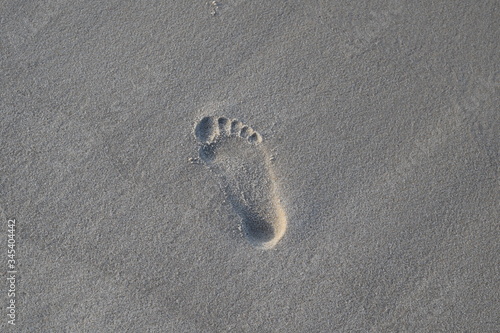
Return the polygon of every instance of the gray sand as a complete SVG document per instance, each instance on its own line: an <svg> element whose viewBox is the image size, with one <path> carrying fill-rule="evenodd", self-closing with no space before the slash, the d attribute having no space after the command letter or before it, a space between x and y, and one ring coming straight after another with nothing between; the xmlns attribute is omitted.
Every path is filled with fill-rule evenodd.
<svg viewBox="0 0 500 333"><path fill-rule="evenodd" d="M16 326L7 323L7 282L1 288L0 331L35 332L500 332L499 238L500 166L500 18L498 1L421 3L400 1L258 1L224 0L206 4L204 0L184 1L102 2L56 0L39 2L5 1L0 5L0 204L2 267L7 267L7 220L16 218ZM200 163L189 163L199 157L194 127L205 116L226 116L248 124L262 135L287 221L286 235L270 250L257 249L244 235L243 221L214 172ZM250 157L255 182L242 187L241 198L258 198L253 191L270 179Z"/></svg>

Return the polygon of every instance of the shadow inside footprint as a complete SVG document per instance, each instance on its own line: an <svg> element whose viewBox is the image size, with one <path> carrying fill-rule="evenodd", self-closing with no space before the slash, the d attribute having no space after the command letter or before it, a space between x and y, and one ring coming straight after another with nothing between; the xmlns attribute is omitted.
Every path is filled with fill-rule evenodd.
<svg viewBox="0 0 500 333"><path fill-rule="evenodd" d="M251 208L243 205L238 201L234 195L230 194L229 196L229 200L234 209L238 215L242 218L243 222L243 230L246 236L250 241L256 245L262 244L271 241L275 236L275 232L274 228L271 223L265 220L263 216L255 212L253 212Z"/></svg>
<svg viewBox="0 0 500 333"><path fill-rule="evenodd" d="M201 143L207 144L211 142L218 134L218 126L213 118L214 117L204 117L197 125L195 129L195 134L198 139Z"/></svg>
<svg viewBox="0 0 500 333"><path fill-rule="evenodd" d="M244 231L248 239L252 242L258 244L266 243L272 240L275 236L274 228L266 221L262 218L257 215L251 214L240 214L244 219Z"/></svg>

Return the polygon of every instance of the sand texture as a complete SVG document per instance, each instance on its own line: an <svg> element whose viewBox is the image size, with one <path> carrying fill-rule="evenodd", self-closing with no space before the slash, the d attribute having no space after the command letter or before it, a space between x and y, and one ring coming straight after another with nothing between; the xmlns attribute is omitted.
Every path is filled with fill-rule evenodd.
<svg viewBox="0 0 500 333"><path fill-rule="evenodd" d="M7 278L8 220L16 219L16 326L7 323L8 282L0 288L0 332L398 332L500 332L500 314L500 18L498 1L240 1L87 1L46 0L0 2L0 234L2 279Z"/></svg>

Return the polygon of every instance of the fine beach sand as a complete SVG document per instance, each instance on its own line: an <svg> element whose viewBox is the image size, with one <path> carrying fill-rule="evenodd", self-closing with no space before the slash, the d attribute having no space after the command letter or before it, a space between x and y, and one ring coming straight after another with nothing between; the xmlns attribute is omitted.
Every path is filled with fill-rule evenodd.
<svg viewBox="0 0 500 333"><path fill-rule="evenodd" d="M9 0L0 4L0 209L3 279L7 276L8 219L16 219L16 326L9 324L6 307L12 297L1 287L0 332L500 332L499 240L500 236L500 32L498 2L318 1L112 1L102 2L50 0L29 2Z"/></svg>

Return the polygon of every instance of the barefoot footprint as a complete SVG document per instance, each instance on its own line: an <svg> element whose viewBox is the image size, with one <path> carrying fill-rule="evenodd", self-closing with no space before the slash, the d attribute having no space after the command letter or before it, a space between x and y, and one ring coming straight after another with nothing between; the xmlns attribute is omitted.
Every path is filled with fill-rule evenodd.
<svg viewBox="0 0 500 333"><path fill-rule="evenodd" d="M199 156L206 166L213 170L219 177L228 200L241 218L244 233L251 244L258 248L269 249L275 246L285 232L287 223L285 213L280 203L275 182L275 177L269 164L269 158L267 152L263 146L261 135L248 126L237 120L231 120L225 117L205 117L195 126L195 135L200 144Z"/></svg>

